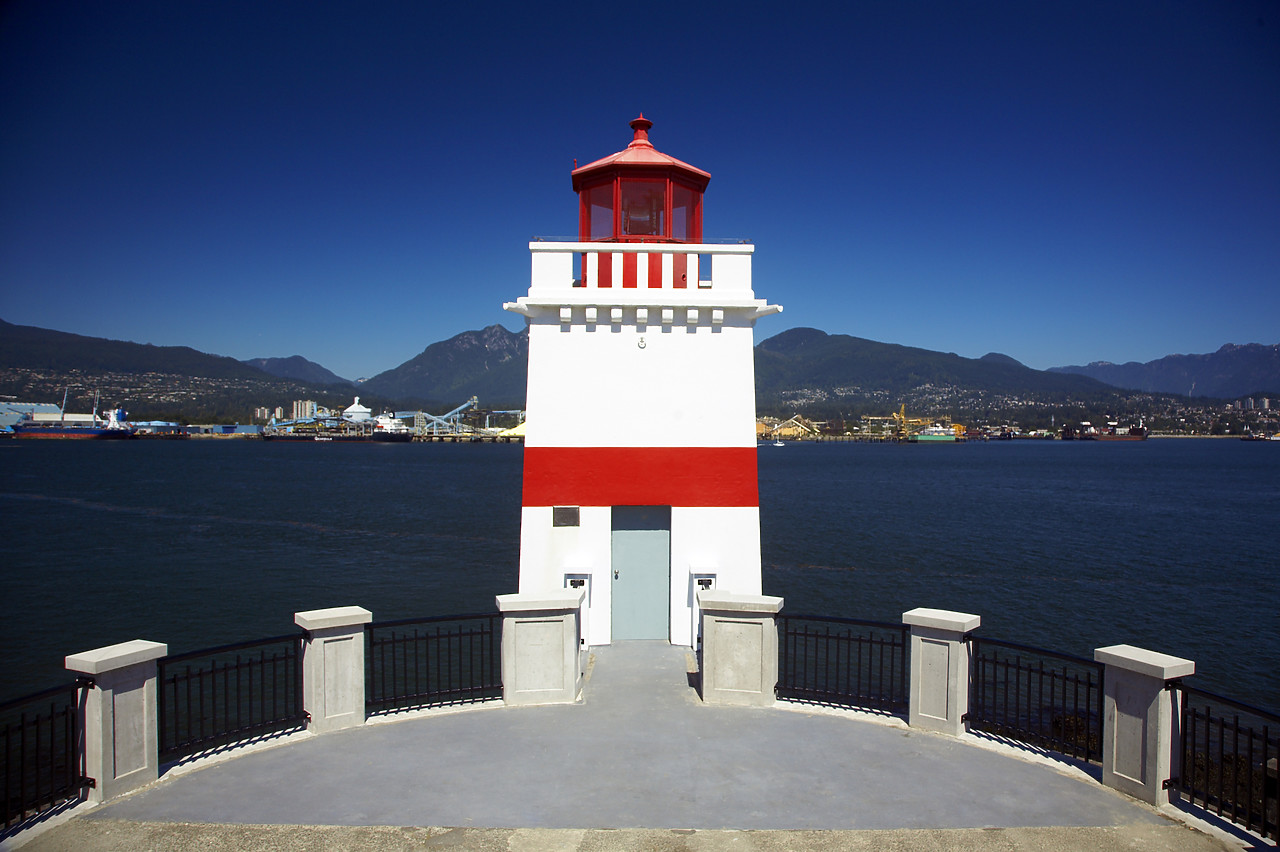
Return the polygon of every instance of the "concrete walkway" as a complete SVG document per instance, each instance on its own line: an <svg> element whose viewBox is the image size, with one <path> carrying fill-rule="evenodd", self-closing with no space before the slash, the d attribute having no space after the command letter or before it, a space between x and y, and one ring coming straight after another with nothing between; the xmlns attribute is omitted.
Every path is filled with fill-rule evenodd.
<svg viewBox="0 0 1280 852"><path fill-rule="evenodd" d="M702 705L690 683L688 650L661 643L629 642L593 650L594 661L582 705L481 709L371 725L262 750L173 777L44 832L22 847L30 851L136 849L426 849L444 846L481 849L1145 849L1214 850L1230 848L1082 776L941 736L815 711L721 708Z"/></svg>

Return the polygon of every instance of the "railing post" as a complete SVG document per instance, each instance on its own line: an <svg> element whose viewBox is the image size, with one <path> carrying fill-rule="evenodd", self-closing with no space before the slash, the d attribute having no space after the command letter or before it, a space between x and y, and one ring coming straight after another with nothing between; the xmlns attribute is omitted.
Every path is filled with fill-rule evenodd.
<svg viewBox="0 0 1280 852"><path fill-rule="evenodd" d="M1117 645L1095 650L1094 658L1105 665L1103 714L1103 783L1156 806L1167 804L1169 799L1166 782L1179 772L1180 706L1173 692L1165 688L1169 681L1194 674L1195 662L1127 645Z"/></svg>
<svg viewBox="0 0 1280 852"><path fill-rule="evenodd" d="M543 595L530 593L500 595L495 598L503 617L501 647L503 700L508 706L571 703L576 701L583 684L582 654L580 650L580 617L585 594L584 589L570 589Z"/></svg>
<svg viewBox="0 0 1280 852"><path fill-rule="evenodd" d="M903 614L902 621L911 628L910 685L908 722L910 726L957 736L965 733L969 699L970 655L966 635L980 626L981 620L978 615L918 607Z"/></svg>
<svg viewBox="0 0 1280 852"><path fill-rule="evenodd" d="M305 710L309 716L307 727L309 731L320 733L361 725L365 720L365 651L364 626L373 619L369 610L356 606L346 606L295 613L295 623L306 632L302 656L303 697Z"/></svg>
<svg viewBox="0 0 1280 852"><path fill-rule="evenodd" d="M156 660L167 654L167 645L143 640L131 641L67 656L65 660L66 669L93 677L94 685L83 692L81 746L85 760L85 774L96 782L86 797L93 802L106 801L156 780L159 768L157 711Z"/></svg>
<svg viewBox="0 0 1280 852"><path fill-rule="evenodd" d="M709 704L748 706L773 706L775 699L779 662L776 616L783 604L782 597L731 593L714 588L696 592L696 604L701 612L702 630L701 689L703 701Z"/></svg>

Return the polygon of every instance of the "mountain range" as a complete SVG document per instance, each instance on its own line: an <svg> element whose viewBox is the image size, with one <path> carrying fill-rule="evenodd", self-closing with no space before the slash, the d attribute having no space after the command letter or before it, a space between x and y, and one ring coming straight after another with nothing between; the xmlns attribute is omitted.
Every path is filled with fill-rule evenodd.
<svg viewBox="0 0 1280 852"><path fill-rule="evenodd" d="M1084 366L1035 370L996 352L976 359L797 327L763 340L755 348L757 404L761 412L870 413L907 405L909 409L981 413L1035 406L1081 406L1120 409L1126 391L1229 398L1280 391L1280 345L1227 345L1209 355L1173 355L1144 364L1115 365L1098 362ZM68 376L115 376L118 388L133 387L121 376L169 376L180 386L183 379L216 379L228 398L261 399L254 405L278 405L304 394L335 402L359 393L367 404L450 408L474 395L488 408L523 407L527 371L528 333L494 325L431 344L418 355L357 385L302 357L252 359L244 362L183 347L159 347L10 324L0 320L0 392L25 398L33 393L49 394L51 386Z"/></svg>
<svg viewBox="0 0 1280 852"><path fill-rule="evenodd" d="M1099 381L1087 377L1061 375L1030 369L1009 356L992 353L977 359L825 332L810 328L795 328L766 339L756 346L756 372L757 400L784 400L805 392L823 399L868 397L882 391L901 396L923 388L953 388L1007 395L1086 395L1109 392Z"/></svg>
<svg viewBox="0 0 1280 852"><path fill-rule="evenodd" d="M1033 396L1051 400L1111 398L1116 390L1090 377L1049 373L1028 368L1008 356L995 354L973 359L799 327L767 339L755 348L757 407L763 412L784 414L800 408L811 414L882 410L886 401L903 400L911 407L934 407L934 390L943 388L996 394L1010 400ZM450 403L475 395L492 407L523 406L527 378L528 332L511 332L499 324L477 331L470 331L431 345L412 360L363 382L362 391L415 404Z"/></svg>
<svg viewBox="0 0 1280 852"><path fill-rule="evenodd" d="M335 374L322 366L299 355L288 357L254 358L241 362L271 375L281 378L295 379L302 382L318 385L341 385L354 383Z"/></svg>
<svg viewBox="0 0 1280 852"><path fill-rule="evenodd" d="M151 345L86 336L29 326L16 325L0 320L0 368L18 368L65 373L73 372L96 373L160 372L217 379L263 379L271 377L262 370L230 357L210 355L188 347Z"/></svg>
<svg viewBox="0 0 1280 852"><path fill-rule="evenodd" d="M464 332L447 340L431 344L423 352L397 367L374 376L362 384L362 390L411 403L457 403L475 395L491 407L523 407L527 379L528 329L516 333L496 324L477 331Z"/></svg>
<svg viewBox="0 0 1280 852"><path fill-rule="evenodd" d="M791 408L800 403L829 410L882 407L885 396L928 404L931 391L945 389L1012 400L1033 395L1043 401L1086 400L1100 402L1124 390L1171 395L1226 398L1280 391L1280 345L1227 345L1211 355L1173 355L1149 363L1124 365L1125 373L1110 373L1096 365L1035 370L1006 355L993 352L976 359L805 328L795 328L766 339L755 346L757 404L762 410ZM431 345L412 360L369 379L362 388L395 399L459 401L473 394L493 404L523 404L528 352L528 331L513 332L497 324L478 331L470 331Z"/></svg>
<svg viewBox="0 0 1280 852"><path fill-rule="evenodd" d="M1171 393L1191 397L1229 398L1280 391L1280 344L1267 345L1255 344L1240 345L1226 344L1214 353L1195 355L1172 355L1145 363L1131 362L1121 364L1099 361L1083 366L1050 367L1052 372L1086 375L1114 386L1150 392Z"/></svg>

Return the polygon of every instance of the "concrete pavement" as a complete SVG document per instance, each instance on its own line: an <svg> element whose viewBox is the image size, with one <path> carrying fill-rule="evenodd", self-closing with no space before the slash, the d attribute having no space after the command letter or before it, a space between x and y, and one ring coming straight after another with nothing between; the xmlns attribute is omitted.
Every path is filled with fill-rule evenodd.
<svg viewBox="0 0 1280 852"><path fill-rule="evenodd" d="M545 707L479 709L379 724L299 740L171 777L50 829L22 846L30 852L74 850L236 850L591 849L752 850L803 849L1218 850L1232 848L1117 793L1064 764L1036 763L960 740L812 709L723 708L703 705L691 685L688 650L661 643L620 643L596 650L583 704Z"/></svg>
<svg viewBox="0 0 1280 852"><path fill-rule="evenodd" d="M711 831L640 829L487 829L471 828L215 825L77 819L51 831L23 847L24 852L339 852L421 852L444 849L508 852L764 852L833 852L840 850L887 852L1073 852L1078 849L1099 852L1221 852L1227 848L1206 835L1177 824L1107 827L829 831Z"/></svg>

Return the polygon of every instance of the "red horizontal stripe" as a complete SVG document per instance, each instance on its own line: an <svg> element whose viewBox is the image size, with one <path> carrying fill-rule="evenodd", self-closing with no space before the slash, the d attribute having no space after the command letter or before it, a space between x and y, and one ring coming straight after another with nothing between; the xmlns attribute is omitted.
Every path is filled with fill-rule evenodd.
<svg viewBox="0 0 1280 852"><path fill-rule="evenodd" d="M662 505L697 507L758 507L757 450L753 447L694 448L524 447L523 506L577 505L581 506Z"/></svg>

